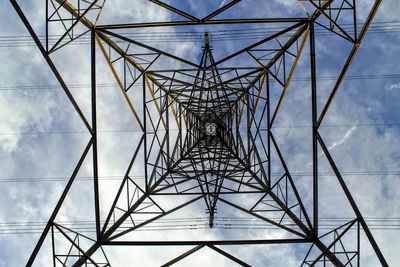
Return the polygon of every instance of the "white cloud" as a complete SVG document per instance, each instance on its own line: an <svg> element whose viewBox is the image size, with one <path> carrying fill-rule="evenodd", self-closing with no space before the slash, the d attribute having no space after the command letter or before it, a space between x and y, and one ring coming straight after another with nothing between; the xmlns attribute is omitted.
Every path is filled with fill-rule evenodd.
<svg viewBox="0 0 400 267"><path fill-rule="evenodd" d="M400 88L400 83L396 84L393 84L388 87L387 90L392 91L392 90L396 90Z"/></svg>
<svg viewBox="0 0 400 267"><path fill-rule="evenodd" d="M334 149L335 147L340 145L346 142L346 140L350 138L353 133L356 129L356 126L352 126L351 129L348 130L341 139L332 143L328 148L330 150Z"/></svg>
<svg viewBox="0 0 400 267"><path fill-rule="evenodd" d="M1 156L4 173L12 175L17 174L29 176L38 175L42 177L68 175L71 171L85 144L78 135L72 138L62 137L46 137L28 139L17 135L12 136L0 136ZM65 98L47 93L12 93L14 97L7 96L8 92L1 93L0 102L2 109L0 116L0 128L2 132L45 131L53 130L65 125L67 129L83 129L82 125L76 117L69 117L73 112ZM347 130L324 132L324 136L328 141L329 147L343 170L369 170L374 167L384 171L398 169L398 155L396 151L399 132L395 130L385 130L383 135L376 131L362 131L356 125ZM12 185L3 188L2 203L8 204L0 214L1 221L9 222L13 220L46 221L65 182L53 183L48 182L40 184ZM392 213L399 214L398 201L395 192L399 185L395 179L374 181L346 177L350 187L364 212L369 216L376 214L387 216ZM1 76L15 81L10 85L42 82L56 84L56 80L46 81L36 76L46 68L35 48L22 50L19 60L9 55L5 57L10 63L0 69ZM113 134L108 136L104 135L104 142L100 148L102 164L101 174L121 174L127 164L120 159L133 153L132 148L137 141L132 136ZM167 20L169 16L166 11L161 11L153 6L149 8L139 4L132 5L131 1L118 1L124 9L116 8L108 1L101 23L106 23L138 21L145 18L158 21ZM121 107L124 103L118 92L114 93L109 91L117 88L108 88L100 93L103 125L123 128L132 126L132 116L119 115L127 110ZM279 136L285 154L290 160L290 168L299 169L303 167L302 162L310 157L302 150L310 143L304 142L304 132L295 130L290 133ZM354 109L362 110L353 97L339 98L339 108L330 110L328 119L333 123L361 121L366 122L373 119L365 115L355 116ZM253 257L256 264L262 265L269 258L271 265L276 266L296 252L296 249L275 246L260 250L240 248ZM7 262L8 266L12 265L17 266L23 265L37 237L27 236L21 238L9 237L0 239L1 244L6 244L16 250L11 252L22 262ZM87 83L88 79L86 73L88 66L83 58L74 58L81 54L80 48L76 47L70 51L75 53L75 57L60 56L56 61L63 63L80 60L79 68L65 68L64 73L72 83ZM76 210L90 204L90 183L82 182L76 186L85 185L73 195L86 194L85 203L68 202L63 219L78 218L74 215L67 216ZM398 241L390 235L394 232L378 232L379 241L392 262L397 262L398 257L391 244ZM138 251L138 257L132 255L139 263L146 257L148 265L168 257L151 254L146 248ZM297 118L306 115L298 106L294 105L281 121L295 123ZM297 92L287 101L300 105L305 93ZM79 94L79 103L88 109L89 97L87 89L84 94ZM185 43L177 53L183 56L192 52L193 46ZM114 83L109 73L100 78L102 83ZM180 238L193 237L191 232L181 232L174 237ZM203 265L210 262L210 252L202 254ZM82 176L90 172L90 156L89 163L84 166ZM116 253L112 255L123 264L126 259ZM36 25L43 21L42 14L36 14ZM27 76L23 78L15 76L23 69ZM394 84L389 87L391 91L397 91L398 84ZM165 49L172 49L175 44L164 44ZM35 67L28 68L22 64L31 64L34 59ZM103 194L110 190L104 181ZM199 206L204 212L204 207L199 205L191 211L197 213ZM218 264L229 266L228 262L221 260ZM335 200L335 196L328 196L326 201ZM289 6L290 2L285 1L278 4ZM395 211L387 210L384 206L391 206ZM296 266L294 260L286 266ZM139 171L140 166L135 166L134 173ZM343 203L339 202L334 204L333 209ZM218 232L208 237L219 237ZM83 215L91 217L91 211ZM275 12L286 14L282 9ZM36 56L30 56L33 50ZM16 16L11 9L10 14ZM383 109L385 105L377 107ZM268 231L261 233L268 235ZM106 194L105 198L112 197ZM80 88L74 92L79 93ZM332 187L337 186L332 182Z"/></svg>

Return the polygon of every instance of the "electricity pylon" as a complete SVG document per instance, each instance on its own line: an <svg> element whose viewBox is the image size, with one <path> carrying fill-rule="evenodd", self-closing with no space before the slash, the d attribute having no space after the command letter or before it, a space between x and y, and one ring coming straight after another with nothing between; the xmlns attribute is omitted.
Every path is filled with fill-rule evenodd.
<svg viewBox="0 0 400 267"><path fill-rule="evenodd" d="M246 12L237 0L223 2L201 19L178 5L152 0L147 2L171 13L171 21L157 22L122 22L118 24L98 24L110 4L99 0L46 0L45 38L40 38L27 18L31 10L23 12L16 0L10 0L81 119L91 137L27 264L33 265L46 240L51 240L51 256L54 266L112 266L103 248L119 246L190 246L191 249L173 258L162 266L170 266L203 249L208 248L242 266L250 266L242 259L243 255L236 255L225 248L237 245L248 246L278 244L311 244L302 261L301 266L354 266L360 264L360 236L364 235L381 266L388 266L325 143L319 129L381 2L375 0L360 27L357 19L356 0L298 0L304 14L286 18L231 18L230 10ZM103 206L99 175L97 113L97 67L99 55L103 57L132 114L140 134L124 176L120 176L118 190L105 193L113 195L109 206ZM284 107L284 101L300 58L306 47L309 51L306 66L300 69L310 77L309 89L310 97L309 105L311 130L308 137L311 144L312 179L305 184L293 175L274 129L276 119ZM247 43L239 38L230 42L245 43L242 47L226 54L214 47L212 33L204 31L201 44L202 49L197 62L136 40L136 34L129 34L129 30L152 31L167 27L193 29L219 25L236 28L245 25L257 25L269 29ZM193 213L207 215L207 231L216 231L219 225L218 216L229 215L225 220L230 223L246 217L269 226L269 235L247 236L239 231L232 231L226 236L210 239L183 240L179 239L147 240L134 234L145 228L188 210ZM91 237L58 221L58 215L82 165L92 151L92 157L95 235ZM62 52L65 47L85 38L90 42L91 72L91 121L75 99L51 56ZM351 45L351 49L322 108L318 108L316 27ZM325 196L319 194L319 170L321 154L334 173L338 188L354 214L352 218L328 231L319 227L321 208L318 201ZM145 179L139 179L133 168L141 168ZM201 1L197 5L207 5Z"/></svg>

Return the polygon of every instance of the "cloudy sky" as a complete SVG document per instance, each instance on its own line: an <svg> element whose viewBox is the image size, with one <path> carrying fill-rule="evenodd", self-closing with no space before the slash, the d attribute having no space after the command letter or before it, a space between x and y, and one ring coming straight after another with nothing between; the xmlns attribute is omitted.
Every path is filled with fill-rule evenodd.
<svg viewBox="0 0 400 267"><path fill-rule="evenodd" d="M21 266L25 264L66 183L90 138L86 130L39 51L31 40L24 26L8 1L2 0L0 7L0 150L0 266ZM400 186L400 105L399 28L397 1L385 0L381 5L371 29L367 35L327 116L320 131L346 182L389 264L394 267L400 260L396 247L400 240L400 211L398 190ZM120 93L98 48L98 76L99 156L100 188L103 204L108 206L118 187L141 136L138 125ZM281 113L277 118L274 134L295 180L307 199L311 169L309 83L305 69L309 63L304 56L294 77L293 89L289 91ZM66 47L51 55L86 116L90 119L90 49L86 42ZM82 222L76 226L84 231L93 226L93 189L91 181L92 161L89 155L78 174L78 179L57 218L58 222ZM323 104L338 72L338 66L342 66L351 46L339 37L321 33L317 41L317 57L319 93L319 107ZM298 266L307 247L284 246L233 247L224 249L255 266ZM337 224L340 219L354 217L320 149L320 172L321 218L336 219L321 221L327 224ZM129 1L107 2L100 23L108 24L130 21L159 21L179 18L164 10L140 0L133 8ZM185 247L167 249L160 253L160 248L137 248L107 249L113 267L139 264L143 266L156 266L191 248ZM255 0L245 1L237 8L226 13L225 17L244 16L247 10L256 17L267 16L294 16L302 13L296 1L271 1L270 5ZM225 229L211 231L201 229L189 231L144 231L139 238L230 238L239 232ZM201 43L189 39L181 42L154 42L143 37L144 41L197 63L201 55ZM214 55L218 59L252 41L245 38L235 42L229 39L218 41L218 35L225 27L197 28L198 33L210 31ZM206 248L182 262L183 266L202 266L210 264L210 257L213 266L227 266L233 263ZM44 33L44 10L40 2L21 5L40 36ZM206 217L204 204L196 202L193 207L177 217L199 218L200 222ZM362 266L378 266L369 247L363 241ZM272 230L243 230L238 235L243 238L275 235ZM208 10L217 8L223 1L209 1L195 12L201 18ZM362 23L371 1L357 1L360 12L358 19ZM142 163L137 161L130 172L140 180L143 175ZM141 100L131 89L130 96L135 106L140 107ZM39 257L38 266L50 266L45 253ZM164 29L163 36L180 35L175 28ZM196 1L188 1L182 8L192 13ZM55 24L51 34L58 34L60 27ZM251 25L242 28L258 29L259 25ZM228 210L219 216L235 214ZM282 258L291 259L283 264ZM93 237L93 232L84 233ZM168 65L166 60L160 66Z"/></svg>

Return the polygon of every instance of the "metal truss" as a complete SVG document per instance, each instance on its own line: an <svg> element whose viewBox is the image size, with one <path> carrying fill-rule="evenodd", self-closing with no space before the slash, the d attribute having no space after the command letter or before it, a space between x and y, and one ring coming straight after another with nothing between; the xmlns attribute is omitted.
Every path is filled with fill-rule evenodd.
<svg viewBox="0 0 400 267"><path fill-rule="evenodd" d="M217 19L220 15L245 1L232 0L200 19L180 9L179 4L175 5L156 0L149 1L183 19L163 22L139 22L108 25L97 25L106 1L94 0L46 0L46 35L44 41L39 38L16 0L10 0L88 131L91 137L26 266L32 266L46 238L52 239L53 266L112 266L102 248L108 246L192 246L190 250L162 265L170 266L204 248L208 248L243 266L251 266L240 259L242 255L233 255L220 247L235 245L289 244L309 243L310 247L301 266L360 266L360 233L365 234L381 266L388 266L325 143L319 129L381 2L376 0L373 4L364 24L359 27L356 16L356 0L298 0L305 12L304 16L289 18L277 18ZM103 219L100 214L101 205L99 188L96 101L96 55L100 50L141 132L141 136L107 216ZM312 206L305 203L273 132L275 120L280 112L300 57L305 47L309 47L309 74L311 78L311 107L313 180L308 186L312 196ZM216 227L215 218L226 206L290 234L288 238L235 238L212 240L162 240L152 241L129 238L129 234L203 200L205 204L209 228ZM230 24L284 25L284 27L245 47L218 60L214 58L209 34L205 32L201 58L198 63L137 41L130 35L123 34L125 30L184 26L225 25ZM76 179L77 172L92 151L96 238L90 238L57 222L57 215ZM91 118L87 118L63 79L51 56L79 38L90 35L91 48ZM318 92L316 70L315 27L320 27L346 40L353 47L320 113L317 108ZM341 226L320 235L319 215L318 174L318 157L321 153L326 157L354 213L354 218ZM144 167L145 181L140 183L131 172L134 163ZM276 106L270 101L272 84L280 90ZM163 199L170 196L181 196L183 201L172 204L163 203ZM143 101L139 106L128 94L134 89ZM60 252L57 247L59 240L70 245L67 251ZM159 61L174 63L181 67L167 68L160 66ZM247 197L248 203L234 200L238 195ZM55 39L50 33L53 28L62 33ZM272 171L276 165L282 170L278 175ZM356 233L350 240L344 237ZM246 60L238 64L237 58ZM277 155L272 161L271 154Z"/></svg>

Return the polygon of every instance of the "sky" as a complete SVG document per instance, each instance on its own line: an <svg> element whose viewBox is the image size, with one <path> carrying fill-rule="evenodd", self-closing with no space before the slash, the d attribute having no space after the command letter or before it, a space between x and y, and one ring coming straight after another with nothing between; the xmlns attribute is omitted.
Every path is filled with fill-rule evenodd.
<svg viewBox="0 0 400 267"><path fill-rule="evenodd" d="M90 138L86 130L39 51L30 40L26 29L8 1L0 0L0 170L0 266L20 266L25 264L66 183ZM399 35L394 25L398 25L395 0L385 0L381 5L370 33L366 36L341 88L324 120L320 132L325 142L390 266L395 266L400 260L396 247L400 240L400 211L398 190L400 186L400 129L399 102L400 98ZM124 173L140 138L139 126L118 89L98 48L98 93L99 175L106 178L100 184L102 203L109 206L121 180L117 179ZM309 177L303 175L311 172L309 118L310 120L309 83L306 78L308 43L294 76L293 90L289 90L273 131L298 187L309 201ZM90 51L88 44L71 45L54 52L52 57L86 116L90 118ZM338 66L342 66L351 46L339 37L321 34L317 40L318 107L322 106L338 72ZM78 174L79 178L74 185L57 218L60 222L76 221L87 222L78 227L93 226L93 187L91 182L92 160L89 155ZM255 266L297 266L308 246L275 246L222 247ZM353 216L321 150L319 150L320 174L320 216L332 219L325 222L334 224L343 217ZM128 1L119 0L114 3L107 2L100 23L109 24L128 21L159 21L179 18L164 10L140 0L133 8ZM106 248L112 266L157 266L191 247L167 248L160 253L160 248ZM195 239L200 237L217 238L273 236L286 236L272 230L199 230L164 231L139 233L137 238L180 238ZM254 16L295 16L302 12L295 1L272 1L266 6L262 1L242 1L239 7L224 14L227 18L247 15L242 10L251 10ZM214 55L217 59L251 42L247 39L218 41L218 31L227 30L222 26L195 28L200 35L205 31L210 31ZM178 44L174 42L152 43L159 47L195 62L200 60L202 43L187 40ZM182 261L182 266L229 266L233 263L209 249L205 249ZM23 7L39 35L44 33L44 10L41 2L23 3ZM206 218L204 203L196 203L179 216ZM362 266L378 266L363 238ZM208 1L195 12L200 17L223 2ZM143 174L142 162L138 160L130 171L139 181ZM372 1L357 1L361 22ZM141 95L132 89L129 94L135 106L140 107ZM39 257L37 266L49 266L48 257L44 254ZM192 13L196 1L189 1L180 8ZM164 35L179 35L177 28L162 29ZM160 58L159 67L169 67L171 62ZM183 198L168 200L165 205L179 203ZM227 208L219 216L237 214ZM52 33L56 34L61 25L53 25ZM254 30L258 25L244 26ZM184 66L175 62L175 68ZM288 262L282 263L284 257Z"/></svg>

